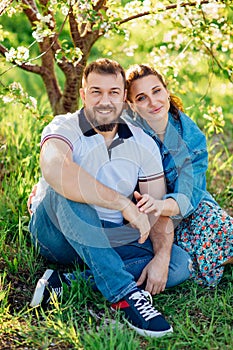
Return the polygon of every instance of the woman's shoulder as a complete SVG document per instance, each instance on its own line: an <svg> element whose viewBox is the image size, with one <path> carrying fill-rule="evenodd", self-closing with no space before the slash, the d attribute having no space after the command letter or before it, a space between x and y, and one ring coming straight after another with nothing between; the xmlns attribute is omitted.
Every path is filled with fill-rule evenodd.
<svg viewBox="0 0 233 350"><path fill-rule="evenodd" d="M199 139L200 140L206 139L204 132L200 129L198 125L187 115L185 113L181 112L180 115L180 119L182 127L183 133L186 136L190 136L193 138L195 137Z"/></svg>
<svg viewBox="0 0 233 350"><path fill-rule="evenodd" d="M179 119L179 123L181 130L181 136L186 145L190 151L190 152L194 153L202 151L206 151L206 137L202 130L198 127L198 126L189 116L182 112L180 112Z"/></svg>

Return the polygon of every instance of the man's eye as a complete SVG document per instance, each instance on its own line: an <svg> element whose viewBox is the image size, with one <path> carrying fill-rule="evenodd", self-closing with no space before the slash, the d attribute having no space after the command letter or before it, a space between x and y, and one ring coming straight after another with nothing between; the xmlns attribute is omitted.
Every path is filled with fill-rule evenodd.
<svg viewBox="0 0 233 350"><path fill-rule="evenodd" d="M101 92L97 90L93 90L92 89L91 94L99 94Z"/></svg>
<svg viewBox="0 0 233 350"><path fill-rule="evenodd" d="M119 95L119 92L117 91L111 91L111 94L114 95Z"/></svg>

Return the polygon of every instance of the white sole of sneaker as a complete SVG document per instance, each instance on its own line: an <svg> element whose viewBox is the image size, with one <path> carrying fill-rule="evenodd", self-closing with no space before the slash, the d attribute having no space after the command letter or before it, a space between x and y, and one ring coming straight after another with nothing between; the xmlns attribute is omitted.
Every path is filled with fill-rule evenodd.
<svg viewBox="0 0 233 350"><path fill-rule="evenodd" d="M124 318L126 322L129 326L129 327L133 329L139 334L142 336L155 337L161 337L166 335L170 333L173 333L173 329L171 326L168 330L155 332L155 331L146 330L144 329L138 328L127 321L128 320Z"/></svg>
<svg viewBox="0 0 233 350"><path fill-rule="evenodd" d="M31 307L36 307L40 305L42 301L45 287L46 287L47 283L48 280L54 271L55 270L49 269L47 269L43 275L38 281L30 304Z"/></svg>

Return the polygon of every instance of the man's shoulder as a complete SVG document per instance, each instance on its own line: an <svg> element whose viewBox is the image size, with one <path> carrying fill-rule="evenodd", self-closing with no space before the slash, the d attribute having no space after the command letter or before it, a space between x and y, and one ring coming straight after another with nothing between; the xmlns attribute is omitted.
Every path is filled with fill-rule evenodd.
<svg viewBox="0 0 233 350"><path fill-rule="evenodd" d="M74 129L77 127L79 118L79 111L77 111L73 113L70 113L55 115L53 119L45 126L45 130L48 129L55 130L59 128L70 128Z"/></svg>
<svg viewBox="0 0 233 350"><path fill-rule="evenodd" d="M78 111L72 113L70 112L69 112L65 114L61 114L55 115L52 121L50 122L55 122L59 123L60 121L60 123L69 122L73 120L77 120L77 118L78 118L80 114L80 110L76 110Z"/></svg>
<svg viewBox="0 0 233 350"><path fill-rule="evenodd" d="M41 137L41 145L47 140L53 138L58 138L65 141L66 142L70 144L68 145L73 145L75 141L79 138L82 133L81 134L79 123L79 111L76 111L78 112L56 115L53 119L43 130Z"/></svg>
<svg viewBox="0 0 233 350"><path fill-rule="evenodd" d="M143 142L144 140L152 143L153 145L154 143L154 142L152 138L147 134L139 127L134 125L127 121L126 123L131 131L136 140L139 140Z"/></svg>

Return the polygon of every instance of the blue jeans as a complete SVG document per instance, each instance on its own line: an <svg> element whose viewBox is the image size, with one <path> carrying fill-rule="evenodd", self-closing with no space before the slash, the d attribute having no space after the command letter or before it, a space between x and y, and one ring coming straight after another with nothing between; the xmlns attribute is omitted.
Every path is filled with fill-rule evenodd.
<svg viewBox="0 0 233 350"><path fill-rule="evenodd" d="M92 275L96 286L106 299L112 302L117 302L136 288L136 281L144 268L154 256L152 245L149 239L143 244L138 244L139 231L127 225L121 226L113 223L105 222L101 222L95 210L89 205L71 201L58 194L49 187L45 196L32 216L29 227L33 240L34 244L39 246L41 254L51 261L66 264L74 263L79 264L85 263L90 270L85 272L87 276ZM174 286L182 282L190 277L190 272L189 268L190 258L186 252L177 246L173 245L168 278L167 287Z"/></svg>

